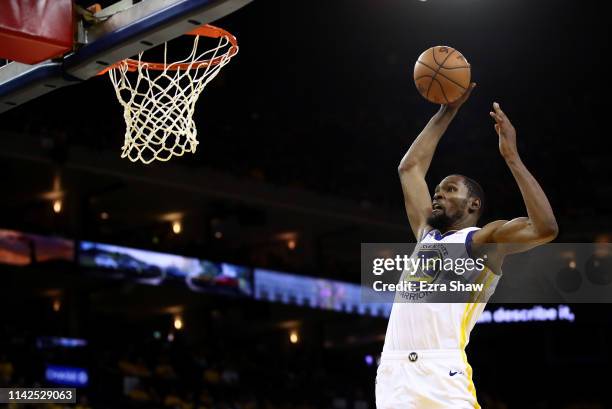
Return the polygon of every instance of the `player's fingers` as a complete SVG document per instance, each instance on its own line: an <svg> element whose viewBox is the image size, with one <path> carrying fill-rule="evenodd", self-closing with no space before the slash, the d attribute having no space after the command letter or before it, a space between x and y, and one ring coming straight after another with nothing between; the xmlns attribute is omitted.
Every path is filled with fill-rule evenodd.
<svg viewBox="0 0 612 409"><path fill-rule="evenodd" d="M503 118L505 118L505 114L501 109L499 103L495 102L493 104L494 111L495 109L496 114Z"/></svg>
<svg viewBox="0 0 612 409"><path fill-rule="evenodd" d="M494 112L489 112L490 115L498 124L502 122L503 120L501 116Z"/></svg>
<svg viewBox="0 0 612 409"><path fill-rule="evenodd" d="M469 87L465 90L463 95L462 97L464 100L468 98L470 95L476 84L475 83L471 83Z"/></svg>

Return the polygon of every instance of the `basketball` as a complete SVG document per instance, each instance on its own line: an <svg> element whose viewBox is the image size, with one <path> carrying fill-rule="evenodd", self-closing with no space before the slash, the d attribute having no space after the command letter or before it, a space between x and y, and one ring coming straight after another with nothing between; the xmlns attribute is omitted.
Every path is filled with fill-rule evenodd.
<svg viewBox="0 0 612 409"><path fill-rule="evenodd" d="M415 65L414 72L414 78L415 84L420 94L429 101L438 104L446 104L451 103L459 99L469 87L471 78L471 70L470 65L464 56L457 50L451 47L445 46L436 46L430 48L422 53L419 57Z"/></svg>

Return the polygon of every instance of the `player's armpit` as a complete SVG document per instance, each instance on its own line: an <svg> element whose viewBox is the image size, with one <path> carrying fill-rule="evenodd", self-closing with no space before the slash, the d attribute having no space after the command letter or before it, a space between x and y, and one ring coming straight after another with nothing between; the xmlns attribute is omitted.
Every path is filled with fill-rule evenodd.
<svg viewBox="0 0 612 409"><path fill-rule="evenodd" d="M401 167L398 170L403 192L405 206L411 228L417 241L419 240L424 231L427 226L427 219L431 213L432 208L431 201L431 197L425 179L424 173L416 166L413 166L405 168Z"/></svg>
<svg viewBox="0 0 612 409"><path fill-rule="evenodd" d="M538 231L528 217L521 217L511 220L500 220L492 222L488 224L474 234L473 239L474 244L496 243L495 250L502 254L511 254L523 252L545 243L552 241L556 236L556 232L544 232Z"/></svg>

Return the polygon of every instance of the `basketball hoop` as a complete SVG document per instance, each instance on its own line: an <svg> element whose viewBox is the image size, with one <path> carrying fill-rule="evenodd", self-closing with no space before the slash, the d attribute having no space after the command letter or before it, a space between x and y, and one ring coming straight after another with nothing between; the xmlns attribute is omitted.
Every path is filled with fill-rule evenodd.
<svg viewBox="0 0 612 409"><path fill-rule="evenodd" d="M142 60L143 52L139 54L137 59L127 59L119 62L101 72L102 74L108 71L119 101L124 108L124 119L126 123L125 141L122 150L121 157L147 164L155 160L166 161L175 156L181 156L186 152L195 153L198 144L197 131L193 118L195 103L207 84L213 79L238 51L237 39L225 30L206 24L186 34L194 37L192 52L184 59L174 62L167 62L168 43L164 43L164 55L162 63L146 62ZM200 36L219 40L217 46L202 52L198 51Z"/></svg>

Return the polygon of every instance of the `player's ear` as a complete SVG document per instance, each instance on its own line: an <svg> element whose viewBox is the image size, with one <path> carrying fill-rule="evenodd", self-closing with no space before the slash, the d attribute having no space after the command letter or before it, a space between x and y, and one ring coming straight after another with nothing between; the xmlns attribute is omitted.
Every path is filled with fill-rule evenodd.
<svg viewBox="0 0 612 409"><path fill-rule="evenodd" d="M476 197L472 197L469 199L468 206L468 212L471 213L475 213L479 211L481 207L481 199Z"/></svg>

